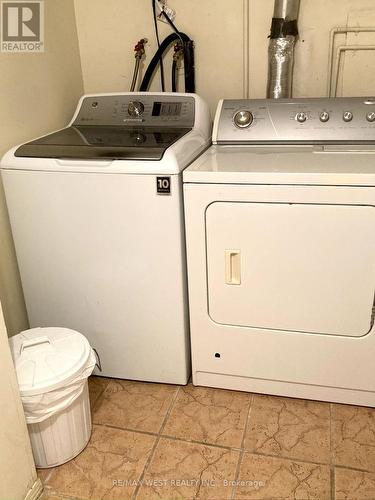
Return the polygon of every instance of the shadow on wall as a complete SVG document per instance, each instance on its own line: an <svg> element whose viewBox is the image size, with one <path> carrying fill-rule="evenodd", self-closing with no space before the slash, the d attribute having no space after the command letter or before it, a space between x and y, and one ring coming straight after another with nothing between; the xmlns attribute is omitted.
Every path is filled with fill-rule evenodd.
<svg viewBox="0 0 375 500"><path fill-rule="evenodd" d="M7 331L10 336L28 328L28 322L25 304L22 292L21 282L17 263L14 257L15 253L11 232L8 214L2 182L0 180L0 233L1 237L0 252L0 296L2 304Z"/></svg>

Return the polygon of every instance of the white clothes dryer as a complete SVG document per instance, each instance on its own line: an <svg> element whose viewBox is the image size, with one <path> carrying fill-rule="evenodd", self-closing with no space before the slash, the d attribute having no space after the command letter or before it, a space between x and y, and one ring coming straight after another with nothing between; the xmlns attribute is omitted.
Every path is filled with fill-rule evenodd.
<svg viewBox="0 0 375 500"><path fill-rule="evenodd" d="M193 384L370 406L375 406L375 336L374 313L375 273L375 100L359 98L338 98L333 99L257 100L224 100L219 105L214 124L213 145L184 172L184 186L193 377Z"/></svg>

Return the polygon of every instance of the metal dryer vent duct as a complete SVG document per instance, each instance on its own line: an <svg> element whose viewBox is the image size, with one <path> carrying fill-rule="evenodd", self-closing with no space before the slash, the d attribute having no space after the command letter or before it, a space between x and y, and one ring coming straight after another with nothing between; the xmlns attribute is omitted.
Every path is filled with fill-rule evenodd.
<svg viewBox="0 0 375 500"><path fill-rule="evenodd" d="M294 55L294 48L298 32L297 22L300 2L300 0L275 0L274 11L272 20L269 46L268 53L269 57L267 91L267 98L287 98L292 97L292 86Z"/></svg>

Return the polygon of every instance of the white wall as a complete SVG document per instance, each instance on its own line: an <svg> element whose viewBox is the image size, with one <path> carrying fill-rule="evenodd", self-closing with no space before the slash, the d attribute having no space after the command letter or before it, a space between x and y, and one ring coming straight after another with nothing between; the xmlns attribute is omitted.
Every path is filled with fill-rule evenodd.
<svg viewBox="0 0 375 500"><path fill-rule="evenodd" d="M45 0L45 52L40 54L0 53L0 96L1 100L0 113L0 156L12 146L52 130L64 127L71 117L79 98L83 91L83 86L73 0ZM9 334L14 334L27 327L27 319L6 209L2 187L0 186L0 297L3 303L4 314Z"/></svg>
<svg viewBox="0 0 375 500"><path fill-rule="evenodd" d="M23 411L18 389L18 385L8 344L8 340L0 304L0 430L0 500L23 500L34 484L37 478L29 439Z"/></svg>
<svg viewBox="0 0 375 500"><path fill-rule="evenodd" d="M213 112L220 97L246 97L246 79L249 78L249 92L251 97L264 97L266 86L268 37L273 9L274 0L238 0L230 2L221 0L168 0L168 4L177 10L176 24L196 41L197 91L208 101ZM76 13L85 91L89 92L129 90L134 61L133 48L137 40L145 36L150 40L146 50L148 63L155 49L151 4L151 0L106 0L75 0ZM371 0L301 0L299 27L301 36L296 49L294 96L326 96L329 34L333 26L348 25L375 26L375 2ZM375 52L361 53L348 53L344 59L343 69L339 84L339 95L369 94L374 93L375 75ZM338 44L364 43L369 44L375 43L375 35L341 35L337 40ZM163 35L170 32L168 27L159 22ZM249 66L245 65L247 47L249 51ZM153 85L153 89L160 89L158 78ZM168 82L171 76L167 72Z"/></svg>

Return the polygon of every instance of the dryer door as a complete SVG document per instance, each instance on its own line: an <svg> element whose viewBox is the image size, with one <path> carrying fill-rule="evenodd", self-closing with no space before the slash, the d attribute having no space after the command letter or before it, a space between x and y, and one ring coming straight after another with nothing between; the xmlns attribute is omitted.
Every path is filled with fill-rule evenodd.
<svg viewBox="0 0 375 500"><path fill-rule="evenodd" d="M221 324L301 332L348 336L362 336L369 332L372 322L375 282L375 211L373 206L349 205L223 202L215 202L208 207L206 214L208 281L208 306L211 319Z"/></svg>

